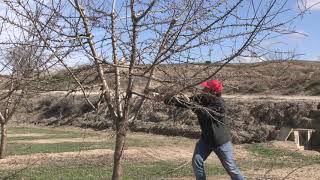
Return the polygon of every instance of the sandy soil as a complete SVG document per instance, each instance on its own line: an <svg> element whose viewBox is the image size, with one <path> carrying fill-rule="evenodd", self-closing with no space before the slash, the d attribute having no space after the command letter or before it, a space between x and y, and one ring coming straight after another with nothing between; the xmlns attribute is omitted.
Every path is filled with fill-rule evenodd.
<svg viewBox="0 0 320 180"><path fill-rule="evenodd" d="M39 137L48 135L49 134L41 133L29 133L27 134L8 134L8 137Z"/></svg>
<svg viewBox="0 0 320 180"><path fill-rule="evenodd" d="M73 142L102 142L106 141L105 139L101 138L93 138L89 137L91 138L65 138L49 139L45 139L27 140L20 140L12 141L14 143L33 144L52 144L56 143Z"/></svg>
<svg viewBox="0 0 320 180"><path fill-rule="evenodd" d="M307 100L320 102L320 96L296 96L298 95L290 96L272 95L224 95L222 96L226 99L231 99L248 100L263 100L280 101L294 101Z"/></svg>
<svg viewBox="0 0 320 180"><path fill-rule="evenodd" d="M226 99L230 99L253 100L266 100L281 101L285 101L289 100L291 101L298 100L296 101L303 100L307 100L316 101L320 102L320 96L303 96L295 95L289 96L291 95L286 96L280 95L246 95L238 94L240 95L234 94L236 95L224 95L222 96ZM63 95L68 93L68 91L50 91L43 94L59 95ZM89 93L92 95L97 95L101 93L97 91L92 91L94 92L86 92ZM82 95L82 92L76 91L78 92L73 92L72 94L78 95Z"/></svg>
<svg viewBox="0 0 320 180"><path fill-rule="evenodd" d="M10 156L4 159L0 159L0 169L15 169L23 167L30 166L49 164L62 164L75 163L75 164L83 162L87 164L94 163L107 163L112 161L113 150L107 149L97 149L95 150L91 150L75 152L51 153L37 153L30 155L24 155ZM179 147L173 147L169 147L145 148L136 148L128 149L124 151L124 160L136 162L141 162L166 161L175 161L173 160L188 161L192 155L192 151L189 149L183 149Z"/></svg>

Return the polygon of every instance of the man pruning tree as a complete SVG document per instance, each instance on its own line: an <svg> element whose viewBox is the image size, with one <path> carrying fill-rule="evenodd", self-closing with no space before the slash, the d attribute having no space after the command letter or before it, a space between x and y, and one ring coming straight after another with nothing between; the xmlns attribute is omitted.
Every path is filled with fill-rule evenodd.
<svg viewBox="0 0 320 180"><path fill-rule="evenodd" d="M201 136L195 147L193 156L192 161L193 170L197 180L202 180L206 179L205 171L204 166L204 162L211 153L212 151L217 155L221 162L223 166L233 180L242 180L246 178L242 175L233 158L233 147L231 142L231 138L230 131L225 120L226 109L224 101L221 96L223 87L221 82L218 80L208 80L200 84L203 88L202 93L191 97L188 101L178 98L174 96L170 96L163 98L165 103L169 105L173 105L178 107L187 108L191 109L197 116L202 131Z"/></svg>

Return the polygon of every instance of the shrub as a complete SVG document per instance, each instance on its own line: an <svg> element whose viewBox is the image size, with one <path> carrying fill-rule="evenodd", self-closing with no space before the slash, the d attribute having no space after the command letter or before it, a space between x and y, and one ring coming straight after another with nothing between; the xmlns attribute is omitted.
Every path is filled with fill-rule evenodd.
<svg viewBox="0 0 320 180"><path fill-rule="evenodd" d="M74 97L69 96L71 97L66 97L63 99L57 100L59 101L52 99L44 99L40 101L40 105L38 106L43 106L45 107L41 117L39 118L52 118L50 117L65 118L71 116L80 116L91 111L92 111L92 107L86 102L84 101L82 97L78 96L72 96Z"/></svg>
<svg viewBox="0 0 320 180"><path fill-rule="evenodd" d="M310 95L320 95L320 80L316 81L314 81L309 84L306 89L307 90L312 94Z"/></svg>

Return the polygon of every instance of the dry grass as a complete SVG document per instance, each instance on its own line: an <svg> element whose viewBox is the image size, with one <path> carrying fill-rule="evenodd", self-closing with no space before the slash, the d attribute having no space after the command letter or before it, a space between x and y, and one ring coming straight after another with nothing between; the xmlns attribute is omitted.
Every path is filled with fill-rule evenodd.
<svg viewBox="0 0 320 180"><path fill-rule="evenodd" d="M267 61L267 62L248 64L230 64L224 67L214 78L223 80L225 87L225 92L229 94L239 93L242 94L267 94L290 95L294 94L307 95L320 95L320 62L304 61ZM207 70L202 70L209 64L173 64L169 65L160 65L155 72L155 77L160 78L166 77L164 79L168 81L181 82L175 85L169 84L163 84L156 82L153 83L154 88L162 89L167 91L169 85L171 90L186 85L183 83L193 83L199 79L213 73L219 68L220 64L211 64ZM54 73L52 76L44 77L40 84L43 89L60 90L68 90L73 89L76 85L72 78L67 75L66 71L62 70ZM89 66L83 66L74 69L74 71L79 80L86 86L97 85L98 82L97 75L94 68ZM134 87L136 91L141 91L147 82L147 78L137 77L135 83ZM122 88L126 87L127 69L121 69L121 76ZM114 84L114 78L112 73L108 73L107 79L112 89ZM141 66L142 69L134 73L142 72L147 66ZM107 67L106 72L112 72L112 69L108 68ZM196 78L191 78L196 74Z"/></svg>

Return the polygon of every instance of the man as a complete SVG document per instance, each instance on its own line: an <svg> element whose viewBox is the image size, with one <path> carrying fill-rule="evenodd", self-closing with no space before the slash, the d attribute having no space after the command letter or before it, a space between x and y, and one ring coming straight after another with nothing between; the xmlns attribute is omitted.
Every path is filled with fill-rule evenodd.
<svg viewBox="0 0 320 180"><path fill-rule="evenodd" d="M201 85L203 88L202 93L194 96L190 98L190 101L186 101L173 96L165 98L164 102L167 104L177 106L177 107L188 108L195 112L196 114L202 131L201 136L195 147L193 156L192 161L193 170L197 180L202 180L206 179L205 171L204 166L204 162L212 151L217 155L221 162L223 166L233 180L241 180L245 179L236 165L233 156L233 147L232 147L230 131L225 121L225 117L226 109L224 101L221 95L223 87L221 82L218 80L209 80L202 83Z"/></svg>

